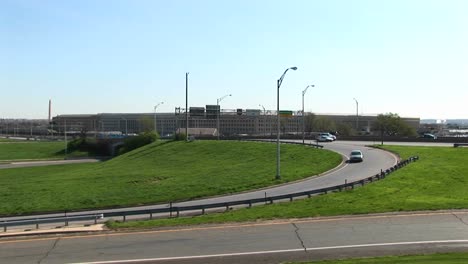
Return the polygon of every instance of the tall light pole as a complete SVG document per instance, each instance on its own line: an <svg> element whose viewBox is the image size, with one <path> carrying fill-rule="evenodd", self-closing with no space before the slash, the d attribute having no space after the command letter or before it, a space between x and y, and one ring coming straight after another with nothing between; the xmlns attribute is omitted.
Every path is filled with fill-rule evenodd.
<svg viewBox="0 0 468 264"><path fill-rule="evenodd" d="M280 172L280 120L279 101L279 90L285 76L285 75L289 69L296 70L297 70L297 67L291 67L286 69L282 76L277 81L277 163L276 180L277 180L281 179Z"/></svg>
<svg viewBox="0 0 468 264"><path fill-rule="evenodd" d="M308 85L302 92L302 142L304 145L305 141L305 121L304 104L304 96L309 87L314 87L314 85Z"/></svg>
<svg viewBox="0 0 468 264"><path fill-rule="evenodd" d="M65 159L68 151L67 133L66 129L66 120L64 120L64 131L65 147Z"/></svg>
<svg viewBox="0 0 468 264"><path fill-rule="evenodd" d="M186 138L186 142L190 141L189 140L189 136L188 129L189 124L188 107L188 78L189 72L186 72L186 106L185 110L186 120L186 132L185 130ZM179 132L180 134L180 131Z"/></svg>
<svg viewBox="0 0 468 264"><path fill-rule="evenodd" d="M123 117L120 118L123 119L125 122L125 135L128 135L128 132L127 119Z"/></svg>
<svg viewBox="0 0 468 264"><path fill-rule="evenodd" d="M263 126L264 128L264 135L266 135L266 131L265 129L266 125L266 114L265 107L263 105L259 104L259 106L263 108L263 112L264 118L263 117L264 121L264 124L265 126Z"/></svg>
<svg viewBox="0 0 468 264"><path fill-rule="evenodd" d="M222 96L223 97L217 99L217 140L221 139L220 138L220 108L219 103L225 98L229 96L233 96L230 94L229 94Z"/></svg>
<svg viewBox="0 0 468 264"><path fill-rule="evenodd" d="M358 126L360 125L358 125L359 121L359 117L358 110L359 105L358 101L354 98L353 98L356 103L356 130L359 134L359 130Z"/></svg>
<svg viewBox="0 0 468 264"><path fill-rule="evenodd" d="M157 135L157 127L156 120L157 122L156 118L156 115L157 107L165 102L160 102L154 106L154 131Z"/></svg>

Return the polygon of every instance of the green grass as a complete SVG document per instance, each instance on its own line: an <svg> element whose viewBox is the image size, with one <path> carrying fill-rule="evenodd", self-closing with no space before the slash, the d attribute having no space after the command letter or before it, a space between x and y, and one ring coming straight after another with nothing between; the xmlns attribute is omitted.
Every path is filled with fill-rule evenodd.
<svg viewBox="0 0 468 264"><path fill-rule="evenodd" d="M18 140L6 138L0 138L0 142L16 142L20 140Z"/></svg>
<svg viewBox="0 0 468 264"><path fill-rule="evenodd" d="M235 222L250 221L255 221L259 219L295 218L376 213L402 211L452 209L468 208L468 148L417 147L387 146L384 148L399 153L403 159L415 155L420 156L420 160L392 174L384 180L373 183L360 188L339 193L334 193L288 203L281 203L237 210L224 213L210 214L194 217L163 219L148 221L139 221L122 223L118 222L109 222L108 226L112 228L146 228L150 227Z"/></svg>
<svg viewBox="0 0 468 264"><path fill-rule="evenodd" d="M0 215L22 214L36 212L72 210L124 206L187 200L197 198L244 191L296 180L321 173L337 166L342 160L341 156L330 151L295 145L283 145L281 149L282 181L275 181L276 167L276 145L269 143L222 141L197 141L188 143L184 142L154 143L105 162L100 163L50 166L0 170Z"/></svg>
<svg viewBox="0 0 468 264"><path fill-rule="evenodd" d="M409 263L414 264L461 264L468 263L468 253L437 253L439 254L419 255L397 256L384 257L368 258L359 258L340 260L327 260L323 261L301 262L296 262L294 263L309 264L405 264Z"/></svg>
<svg viewBox="0 0 468 264"><path fill-rule="evenodd" d="M65 142L48 142L26 141L9 141L7 140L0 143L0 160L23 160L46 159L62 159L66 156L64 154Z"/></svg>

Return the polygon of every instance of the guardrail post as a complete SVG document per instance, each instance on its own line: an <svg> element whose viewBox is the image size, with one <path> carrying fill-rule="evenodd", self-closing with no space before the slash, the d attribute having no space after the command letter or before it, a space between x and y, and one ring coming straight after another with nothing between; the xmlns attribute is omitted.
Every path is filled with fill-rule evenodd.
<svg viewBox="0 0 468 264"><path fill-rule="evenodd" d="M252 202L253 201L249 200L249 208L253 207L252 206Z"/></svg>
<svg viewBox="0 0 468 264"><path fill-rule="evenodd" d="M202 208L202 215L206 214L205 213L205 208Z"/></svg>
<svg viewBox="0 0 468 264"><path fill-rule="evenodd" d="M36 229L39 229L39 223L36 223Z"/></svg>
<svg viewBox="0 0 468 264"><path fill-rule="evenodd" d="M179 217L180 211L179 213L179 208L177 208L177 212L176 217Z"/></svg>
<svg viewBox="0 0 468 264"><path fill-rule="evenodd" d="M95 215L94 222L94 224L97 224L98 215Z"/></svg>
<svg viewBox="0 0 468 264"><path fill-rule="evenodd" d="M153 218L153 214L154 213L150 212L150 220L154 219Z"/></svg>
<svg viewBox="0 0 468 264"><path fill-rule="evenodd" d="M5 224L4 228L4 232L7 232L7 226Z"/></svg>
<svg viewBox="0 0 468 264"><path fill-rule="evenodd" d="M68 219L66 219L65 222L65 226L68 226L69 224Z"/></svg>
<svg viewBox="0 0 468 264"><path fill-rule="evenodd" d="M170 207L170 219L172 216L172 203L171 201L169 205Z"/></svg>
<svg viewBox="0 0 468 264"><path fill-rule="evenodd" d="M126 222L126 216L124 212L123 217L123 222Z"/></svg>
<svg viewBox="0 0 468 264"><path fill-rule="evenodd" d="M229 204L227 202L225 205L226 209L227 212L229 209Z"/></svg>

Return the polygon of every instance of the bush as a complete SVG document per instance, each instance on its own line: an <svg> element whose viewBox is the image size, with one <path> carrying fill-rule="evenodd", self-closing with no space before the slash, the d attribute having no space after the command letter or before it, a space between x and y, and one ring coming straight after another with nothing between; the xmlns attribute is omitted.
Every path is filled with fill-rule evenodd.
<svg viewBox="0 0 468 264"><path fill-rule="evenodd" d="M158 138L159 140L159 136L157 133L153 132L145 132L135 136L126 138L124 142L124 146L119 150L119 154L122 154L138 148L156 141Z"/></svg>
<svg viewBox="0 0 468 264"><path fill-rule="evenodd" d="M174 140L179 141L185 141L187 139L187 135L184 133L176 133L174 136Z"/></svg>
<svg viewBox="0 0 468 264"><path fill-rule="evenodd" d="M107 147L107 143L105 142L99 142L99 143L94 139L79 138L71 141L67 143L68 151L70 152L77 151L88 152L88 155L102 155L106 156L110 154Z"/></svg>

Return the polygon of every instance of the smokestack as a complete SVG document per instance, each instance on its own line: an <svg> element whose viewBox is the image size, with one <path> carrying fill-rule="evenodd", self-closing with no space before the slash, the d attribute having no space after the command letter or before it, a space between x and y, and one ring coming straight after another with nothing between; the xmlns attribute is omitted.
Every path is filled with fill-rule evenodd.
<svg viewBox="0 0 468 264"><path fill-rule="evenodd" d="M48 119L49 124L51 121L51 99L49 99L49 106Z"/></svg>

